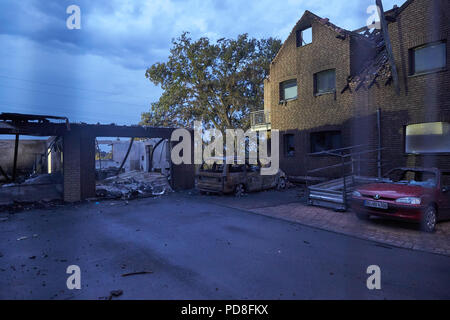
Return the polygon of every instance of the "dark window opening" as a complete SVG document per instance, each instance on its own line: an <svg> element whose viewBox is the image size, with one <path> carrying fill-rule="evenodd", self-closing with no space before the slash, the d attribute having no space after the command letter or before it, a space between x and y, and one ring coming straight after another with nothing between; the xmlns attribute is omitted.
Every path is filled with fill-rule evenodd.
<svg viewBox="0 0 450 320"><path fill-rule="evenodd" d="M446 68L447 60L446 62L447 53L446 42L444 41L429 44L416 48L410 50L410 75L420 74L423 73L442 70Z"/></svg>
<svg viewBox="0 0 450 320"><path fill-rule="evenodd" d="M329 69L331 70L326 70L315 74L314 77L314 94L318 95L327 93L331 93L335 92L336 88L336 74L335 69Z"/></svg>
<svg viewBox="0 0 450 320"><path fill-rule="evenodd" d="M286 134L284 135L284 139L285 155L288 157L294 157L295 155L295 146L294 135L292 134Z"/></svg>
<svg viewBox="0 0 450 320"><path fill-rule="evenodd" d="M297 99L297 89L298 91L297 84L297 79L292 79L294 80L290 80L283 82L280 83L280 101L284 101Z"/></svg>
<svg viewBox="0 0 450 320"><path fill-rule="evenodd" d="M444 188L445 187L449 188L450 186L450 172L443 172L442 175L442 179L441 184Z"/></svg>
<svg viewBox="0 0 450 320"><path fill-rule="evenodd" d="M325 131L321 132L311 133L311 153L315 153L329 150L340 149L342 145L341 136L341 131Z"/></svg>
<svg viewBox="0 0 450 320"><path fill-rule="evenodd" d="M296 31L296 43L297 47L299 47L312 43L312 27L311 27L304 29L300 29Z"/></svg>

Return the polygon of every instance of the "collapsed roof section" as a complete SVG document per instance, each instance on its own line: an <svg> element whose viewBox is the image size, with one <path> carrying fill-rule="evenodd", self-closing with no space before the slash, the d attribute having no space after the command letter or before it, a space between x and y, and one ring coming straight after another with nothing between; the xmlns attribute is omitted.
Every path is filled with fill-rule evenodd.
<svg viewBox="0 0 450 320"><path fill-rule="evenodd" d="M372 32L368 31L363 36L372 43L372 47L373 53L362 66L355 74L348 77L348 82L341 92L342 93L348 90L351 92L356 91L362 88L370 89L374 85L379 85L377 81L384 82L385 85L389 85L392 81L392 69L389 60L385 41L381 30L375 28Z"/></svg>
<svg viewBox="0 0 450 320"><path fill-rule="evenodd" d="M342 93L348 90L351 92L353 90L357 91L362 88L370 89L374 85L380 86L378 81L383 82L385 86L394 82L398 94L398 77L396 67L394 61L388 33L387 26L390 23L396 22L398 16L415 0L408 0L400 7L396 6L392 9L381 13L380 18L382 27L379 29L371 29L364 27L352 32L362 35L371 43L373 55L367 59L360 69L348 78L348 82L341 92ZM382 2L378 0L376 2L382 9ZM383 30L383 23L384 25L386 30Z"/></svg>
<svg viewBox="0 0 450 320"><path fill-rule="evenodd" d="M96 137L107 137L152 138L161 138L170 139L171 135L175 128L164 128L141 126L122 126L113 124L107 125L98 124L70 123L67 117L61 117L42 115L35 115L12 113L0 113L0 134L17 135L48 136L61 136L70 131L83 131L88 135Z"/></svg>
<svg viewBox="0 0 450 320"><path fill-rule="evenodd" d="M65 132L70 130L70 123L68 117L63 117L44 115L21 114L17 113L0 113L0 134L17 134L24 135L47 136L57 136L61 135Z"/></svg>

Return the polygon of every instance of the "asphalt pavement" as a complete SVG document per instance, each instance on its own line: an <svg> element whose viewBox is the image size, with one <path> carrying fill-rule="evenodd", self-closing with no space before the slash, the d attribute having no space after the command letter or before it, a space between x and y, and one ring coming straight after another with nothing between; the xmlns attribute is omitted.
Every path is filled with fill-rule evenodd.
<svg viewBox="0 0 450 320"><path fill-rule="evenodd" d="M252 213L245 211L245 202L260 201L264 205L297 200L290 193L269 192L251 195L243 199L227 197L206 197L184 192L156 198L131 201L109 201L60 207L47 210L35 210L9 215L5 213L0 214L0 299L107 299L113 290L123 290L119 299L450 299L450 257L387 246ZM367 285L367 268L373 265L379 266L381 271L381 290L368 290ZM81 275L81 290L68 290L66 283L69 276L66 271L70 265L80 266ZM236 201L243 201L244 210L229 207Z"/></svg>

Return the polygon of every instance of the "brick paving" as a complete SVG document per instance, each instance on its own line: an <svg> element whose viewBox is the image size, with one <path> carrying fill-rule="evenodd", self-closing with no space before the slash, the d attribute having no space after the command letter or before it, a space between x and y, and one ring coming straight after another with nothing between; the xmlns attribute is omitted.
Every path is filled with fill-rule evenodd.
<svg viewBox="0 0 450 320"><path fill-rule="evenodd" d="M341 213L317 207L307 206L301 203L290 203L271 207L253 208L246 208L246 210L259 214L282 219L330 231L336 232L393 246L423 251L450 256L450 222L445 222L438 224L436 233L428 234L420 231L418 225L385 219L377 218L373 218L369 221L361 221L351 212Z"/></svg>

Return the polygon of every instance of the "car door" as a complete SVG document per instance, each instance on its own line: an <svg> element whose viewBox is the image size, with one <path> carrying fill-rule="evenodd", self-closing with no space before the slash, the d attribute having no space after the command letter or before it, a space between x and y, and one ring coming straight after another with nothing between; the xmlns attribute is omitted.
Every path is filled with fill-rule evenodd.
<svg viewBox="0 0 450 320"><path fill-rule="evenodd" d="M258 191L262 190L262 177L260 172L260 168L259 166L251 165L247 165L246 167L247 181L247 187L248 191L252 192L254 191Z"/></svg>
<svg viewBox="0 0 450 320"><path fill-rule="evenodd" d="M262 176L262 188L265 189L271 189L276 187L278 182L279 174L278 172L277 174L273 175L266 175Z"/></svg>
<svg viewBox="0 0 450 320"><path fill-rule="evenodd" d="M442 218L450 219L450 171L444 171L441 175L441 187L439 193L440 191L439 208L441 215L442 213Z"/></svg>

